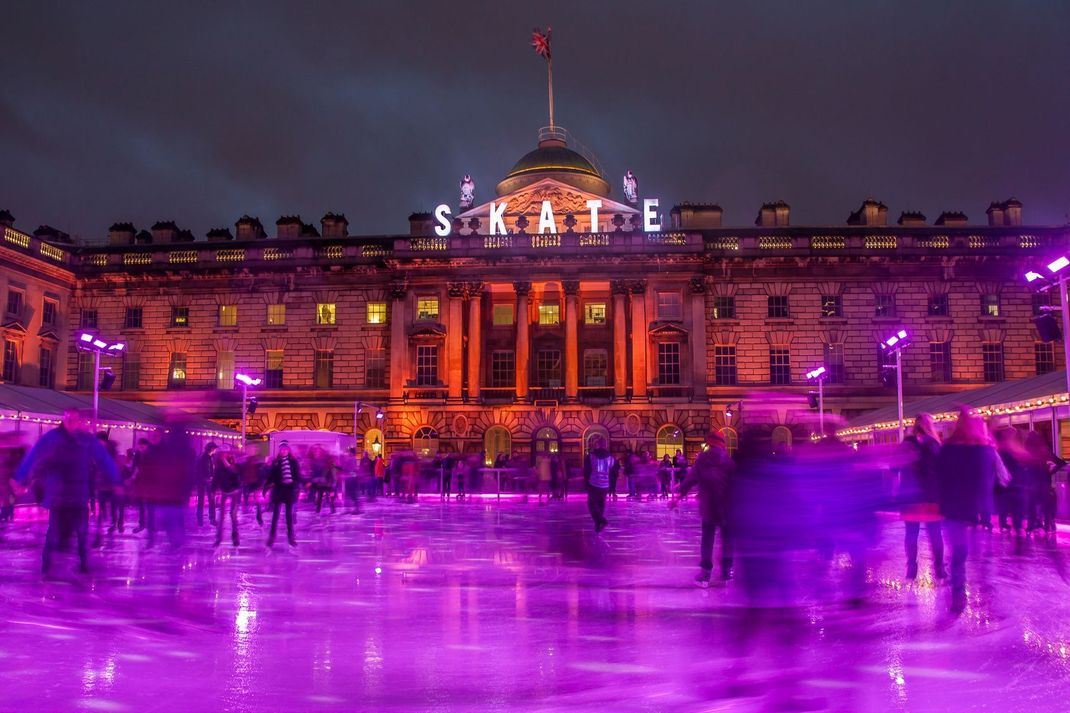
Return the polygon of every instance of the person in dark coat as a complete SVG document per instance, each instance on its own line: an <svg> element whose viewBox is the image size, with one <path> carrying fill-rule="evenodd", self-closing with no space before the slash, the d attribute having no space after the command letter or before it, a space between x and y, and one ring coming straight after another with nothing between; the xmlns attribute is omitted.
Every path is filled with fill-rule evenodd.
<svg viewBox="0 0 1070 713"><path fill-rule="evenodd" d="M197 498L196 515L198 526L203 528L204 522L204 506L207 499L210 526L216 526L215 494L212 485L214 469L214 455L218 447L215 442L209 442L205 446L203 451L196 461L195 478L197 490Z"/></svg>
<svg viewBox="0 0 1070 713"><path fill-rule="evenodd" d="M294 507L302 481L298 461L291 453L288 443L282 440L276 457L270 467L266 487L271 487L270 503L272 510L272 517L267 546L272 547L275 540L281 507L285 507L285 513L288 541L291 546L297 546L294 530Z"/></svg>
<svg viewBox="0 0 1070 713"><path fill-rule="evenodd" d="M42 436L20 465L15 475L16 483L25 484L33 477L41 484L42 505L49 510L49 521L42 556L42 573L48 574L53 553L74 533L77 539L80 569L83 573L88 571L88 507L93 473L103 480L115 485L120 482L117 466L103 445L87 430L85 418L78 409L67 409L64 413L61 425Z"/></svg>
<svg viewBox="0 0 1070 713"><path fill-rule="evenodd" d="M237 513L242 493L239 468L235 455L231 450L220 449L215 455L214 480L214 488L219 494L219 503L217 535L214 546L218 547L222 541L224 526L229 507L229 512L231 523L232 543L236 548L239 544L239 534L237 518Z"/></svg>
<svg viewBox="0 0 1070 713"><path fill-rule="evenodd" d="M684 498L692 488L697 486L702 530L700 550L700 572L695 581L700 586L708 586L713 568L712 555L716 531L721 530L721 574L724 581L732 578L732 555L730 536L726 530L730 481L736 465L726 451L724 437L719 432L711 431L706 436L706 449L698 455L692 468L679 487L680 496Z"/></svg>
<svg viewBox="0 0 1070 713"><path fill-rule="evenodd" d="M185 514L193 487L193 481L196 456L183 423L169 418L166 431L160 431L158 440L146 452L142 468L140 491L149 511L147 547L154 547L158 528L163 530L172 548L179 548L185 542Z"/></svg>
<svg viewBox="0 0 1070 713"><path fill-rule="evenodd" d="M951 550L951 612L960 614L966 607L966 592L967 528L978 521L980 514L993 511L993 488L998 479L1007 484L1009 478L982 419L963 409L960 413L955 429L942 448L937 461L937 469L940 475L939 499L941 515L945 518L947 535Z"/></svg>
<svg viewBox="0 0 1070 713"><path fill-rule="evenodd" d="M595 526L596 532L601 532L608 523L605 514L606 499L609 491L609 483L610 473L615 460L606 447L605 439L601 436L595 436L591 442L593 447L585 456L583 473L588 495L588 508Z"/></svg>
<svg viewBox="0 0 1070 713"><path fill-rule="evenodd" d="M944 580L947 576L944 564L944 547L939 506L939 472L936 467L940 448L940 441L930 414L918 413L912 431L903 441L901 453L905 461L900 471L901 478L900 497L902 505L901 516L905 524L905 547L908 579L916 579L918 572L917 558L920 529L924 524L931 546L936 580Z"/></svg>

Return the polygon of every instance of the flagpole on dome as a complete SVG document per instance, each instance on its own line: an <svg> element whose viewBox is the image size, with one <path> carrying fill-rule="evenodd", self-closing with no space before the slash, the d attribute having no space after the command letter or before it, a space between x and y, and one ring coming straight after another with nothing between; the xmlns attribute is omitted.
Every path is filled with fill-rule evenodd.
<svg viewBox="0 0 1070 713"><path fill-rule="evenodd" d="M554 128L554 109L552 75L552 57L550 44L552 32L552 28L548 26L544 35L538 27L534 29L531 43L537 55L545 57L547 62L548 76L549 122L549 126L552 132Z"/></svg>

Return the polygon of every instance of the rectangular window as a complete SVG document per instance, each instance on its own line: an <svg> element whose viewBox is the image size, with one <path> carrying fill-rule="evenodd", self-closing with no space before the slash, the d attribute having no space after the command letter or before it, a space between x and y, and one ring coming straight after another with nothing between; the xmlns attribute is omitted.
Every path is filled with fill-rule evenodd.
<svg viewBox="0 0 1070 713"><path fill-rule="evenodd" d="M284 350L265 350L265 387L272 389L279 389L283 388L284 374Z"/></svg>
<svg viewBox="0 0 1070 713"><path fill-rule="evenodd" d="M57 302L47 298L43 301L42 314L42 321L44 325L54 326L56 324L56 320L58 308Z"/></svg>
<svg viewBox="0 0 1070 713"><path fill-rule="evenodd" d="M842 295L823 295L821 298L821 316L825 318L838 318L842 317Z"/></svg>
<svg viewBox="0 0 1070 713"><path fill-rule="evenodd" d="M545 326L551 326L560 324L560 305L556 303L549 304L543 303L538 306L538 312L539 324Z"/></svg>
<svg viewBox="0 0 1070 713"><path fill-rule="evenodd" d="M233 327L237 326L237 305L230 304L226 305L219 305L218 312L218 327Z"/></svg>
<svg viewBox="0 0 1070 713"><path fill-rule="evenodd" d="M171 309L171 327L189 327L189 307L183 307L173 306Z"/></svg>
<svg viewBox="0 0 1070 713"><path fill-rule="evenodd" d="M928 305L928 315L932 317L945 317L949 316L949 298L947 293L934 294L929 296Z"/></svg>
<svg viewBox="0 0 1070 713"><path fill-rule="evenodd" d="M336 321L336 303L317 303L316 308L316 325L325 326L335 325Z"/></svg>
<svg viewBox="0 0 1070 713"><path fill-rule="evenodd" d="M313 372L314 380L314 388L321 389L329 389L333 388L333 368L334 354L333 350L314 350L314 357Z"/></svg>
<svg viewBox="0 0 1070 713"><path fill-rule="evenodd" d="M608 352L604 349L589 349L584 351L583 362L584 385L591 387L603 387L607 385L608 367Z"/></svg>
<svg viewBox="0 0 1070 713"><path fill-rule="evenodd" d="M712 318L716 320L723 319L736 319L736 313L735 296L715 296L714 301Z"/></svg>
<svg viewBox="0 0 1070 713"><path fill-rule="evenodd" d="M736 346L715 346L714 351L714 358L715 378L717 385L736 385L738 381Z"/></svg>
<svg viewBox="0 0 1070 713"><path fill-rule="evenodd" d="M123 328L128 329L138 329L142 328L142 318L143 312L141 307L128 307L125 308L124 317Z"/></svg>
<svg viewBox="0 0 1070 713"><path fill-rule="evenodd" d="M227 390L234 388L235 384L235 353L232 351L221 351L217 353L216 376L216 389Z"/></svg>
<svg viewBox="0 0 1070 713"><path fill-rule="evenodd" d="M491 387L500 388L507 388L515 386L515 355L513 351L500 350L496 350L491 353Z"/></svg>
<svg viewBox="0 0 1070 713"><path fill-rule="evenodd" d="M273 303L267 305L267 311L266 324L269 326L284 326L286 323L286 305L283 303Z"/></svg>
<svg viewBox="0 0 1070 713"><path fill-rule="evenodd" d="M607 321L606 317L607 311L605 303L586 303L584 308L585 324L590 325L605 325Z"/></svg>
<svg viewBox="0 0 1070 713"><path fill-rule="evenodd" d="M951 346L949 341L943 342L930 342L929 346L930 378L933 383L950 383L952 379Z"/></svg>
<svg viewBox="0 0 1070 713"><path fill-rule="evenodd" d="M7 383L18 384L19 367L18 349L16 343L8 339L4 344L2 371L2 380Z"/></svg>
<svg viewBox="0 0 1070 713"><path fill-rule="evenodd" d="M1035 367L1037 375L1047 374L1055 371L1055 359L1054 344L1038 342L1034 346L1035 356Z"/></svg>
<svg viewBox="0 0 1070 713"><path fill-rule="evenodd" d="M681 321L683 318L683 310L681 293L677 291L658 291L656 294L656 314L658 320L667 321Z"/></svg>
<svg viewBox="0 0 1070 713"><path fill-rule="evenodd" d="M387 324L387 304L384 302L368 302L366 308L367 320L368 324L375 325Z"/></svg>
<svg viewBox="0 0 1070 713"><path fill-rule="evenodd" d="M55 350L43 346L40 350L39 365L39 373L38 386L46 388L54 388L55 359Z"/></svg>
<svg viewBox="0 0 1070 713"><path fill-rule="evenodd" d="M505 326L514 324L514 316L515 306L512 304L494 304L492 308L492 323L496 326Z"/></svg>
<svg viewBox="0 0 1070 713"><path fill-rule="evenodd" d="M168 384L168 388L176 389L185 387L187 376L187 358L185 353L178 353L176 352L171 354L169 365Z"/></svg>
<svg viewBox="0 0 1070 713"><path fill-rule="evenodd" d="M823 364L826 370L826 382L832 384L841 384L845 382L845 372L844 349L843 344L825 344L823 349L824 355L824 360Z"/></svg>
<svg viewBox="0 0 1070 713"><path fill-rule="evenodd" d="M23 300L23 294L21 291L9 288L7 296L6 310L7 314L17 316L21 315Z"/></svg>
<svg viewBox="0 0 1070 713"><path fill-rule="evenodd" d="M85 391L92 390L93 386L94 370L94 358L91 353L83 351L77 351L76 379L76 389L80 391Z"/></svg>
<svg viewBox="0 0 1070 713"><path fill-rule="evenodd" d="M439 384L438 353L438 347L435 345L420 345L416 347L416 386L433 386Z"/></svg>
<svg viewBox="0 0 1070 713"><path fill-rule="evenodd" d="M80 312L80 327L87 329L97 329L98 321L97 309L82 309Z"/></svg>
<svg viewBox="0 0 1070 713"><path fill-rule="evenodd" d="M981 315L991 317L1000 317L1000 298L998 294L983 294L980 298Z"/></svg>
<svg viewBox="0 0 1070 713"><path fill-rule="evenodd" d="M370 349L366 352L365 374L365 384L366 388L379 389L386 387L386 359L385 350L380 348Z"/></svg>
<svg viewBox="0 0 1070 713"><path fill-rule="evenodd" d="M140 389L140 362L138 354L133 353L124 353L123 358L121 388L125 390L136 390Z"/></svg>
<svg viewBox="0 0 1070 713"><path fill-rule="evenodd" d="M430 321L437 321L439 318L439 302L438 298L432 297L417 298L417 320Z"/></svg>
<svg viewBox="0 0 1070 713"><path fill-rule="evenodd" d="M769 349L769 356L770 382L773 385L791 385L791 374L790 353L788 349Z"/></svg>
<svg viewBox="0 0 1070 713"><path fill-rule="evenodd" d="M1005 376L1004 369L1004 356L1002 343L989 344L982 344L983 377L985 381L991 383L1004 381Z"/></svg>
<svg viewBox="0 0 1070 713"><path fill-rule="evenodd" d="M896 303L894 294L875 294L875 317L896 317Z"/></svg>
<svg viewBox="0 0 1070 713"><path fill-rule="evenodd" d="M536 356L536 385L542 387L560 387L562 383L561 376L561 352L557 350L539 350Z"/></svg>
<svg viewBox="0 0 1070 713"><path fill-rule="evenodd" d="M767 301L768 309L768 318L786 318L790 317L788 296L785 295L781 296L769 296Z"/></svg>
<svg viewBox="0 0 1070 713"><path fill-rule="evenodd" d="M658 343L657 364L658 383L664 385L679 385L681 381L681 371L680 344L675 342L668 343Z"/></svg>

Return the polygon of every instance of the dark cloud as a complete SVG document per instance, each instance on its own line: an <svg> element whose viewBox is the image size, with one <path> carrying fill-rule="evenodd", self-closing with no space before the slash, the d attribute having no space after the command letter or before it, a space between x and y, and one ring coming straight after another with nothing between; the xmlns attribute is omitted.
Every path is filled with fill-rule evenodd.
<svg viewBox="0 0 1070 713"><path fill-rule="evenodd" d="M989 200L1019 196L1031 222L1063 223L1070 208L1070 140L1067 133L1070 6L1066 2L832 2L660 3L621 0L603 3L171 3L19 3L6 5L4 58L0 65L0 200L28 229L47 222L88 238L100 238L112 221L173 219L200 235L249 211L271 224L278 215L298 212L312 222L328 210L345 211L357 232L403 232L408 212L455 200L457 178L470 171L485 198L546 122L544 66L527 45L532 26L554 25L557 118L598 155L615 190L628 167L640 176L643 191L665 201L718 200L731 223L750 223L761 201L780 198L790 201L796 222L838 223L869 194L898 210L962 209L979 221Z"/></svg>

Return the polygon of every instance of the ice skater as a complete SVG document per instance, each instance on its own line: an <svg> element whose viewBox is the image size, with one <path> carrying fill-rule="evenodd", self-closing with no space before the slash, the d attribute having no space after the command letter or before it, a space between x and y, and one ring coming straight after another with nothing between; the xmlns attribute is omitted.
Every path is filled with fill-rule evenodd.
<svg viewBox="0 0 1070 713"><path fill-rule="evenodd" d="M300 469L297 459L293 457L287 442L282 440L275 460L271 464L265 489L271 487L270 502L272 513L270 529L266 544L269 548L274 546L280 511L284 506L288 541L291 546L297 546L294 530L294 508L301 482Z"/></svg>
<svg viewBox="0 0 1070 713"><path fill-rule="evenodd" d="M42 505L49 510L49 519L42 556L42 573L48 575L53 555L73 533L77 539L80 572L88 572L88 523L91 480L94 470L100 479L116 485L120 482L117 467L105 448L87 429L85 418L79 409L66 409L61 424L41 437L20 465L15 475L15 481L23 485L33 479L37 481L43 494Z"/></svg>
<svg viewBox="0 0 1070 713"><path fill-rule="evenodd" d="M204 526L204 506L207 499L209 522L212 527L216 526L215 492L213 488L214 456L218 447L216 443L210 442L205 445L203 452L198 458L196 465L196 479L197 496L196 517L199 528Z"/></svg>
<svg viewBox="0 0 1070 713"><path fill-rule="evenodd" d="M229 513L231 524L232 543L235 547L239 546L239 535L237 515L242 493L239 471L233 453L229 450L220 449L216 454L215 474L215 489L219 494L219 503L217 535L214 546L218 547L222 542L224 526L229 506Z"/></svg>
<svg viewBox="0 0 1070 713"><path fill-rule="evenodd" d="M912 432L904 441L901 448L906 462L901 469L900 498L902 502L901 516L905 524L905 550L907 562L907 579L916 579L918 572L918 542L921 528L924 524L931 546L935 578L940 581L947 577L944 562L944 547L939 508L939 473L936 465L940 450L940 440L930 414L918 413Z"/></svg>
<svg viewBox="0 0 1070 713"><path fill-rule="evenodd" d="M701 520L700 571L695 580L697 586L708 587L713 567L712 555L716 531L721 530L721 577L726 581L732 578L732 554L730 533L726 530L730 481L736 466L726 451L724 437L719 432L711 431L706 436L706 449L698 455L690 472L679 487L680 496L685 497L692 488L697 485ZM675 498L670 506L677 506Z"/></svg>
<svg viewBox="0 0 1070 713"><path fill-rule="evenodd" d="M600 533L608 524L605 514L606 501L609 491L610 473L615 460L606 447L606 440L601 436L595 436L591 441L592 447L585 457L583 474L586 487L588 508L594 523L596 533Z"/></svg>

